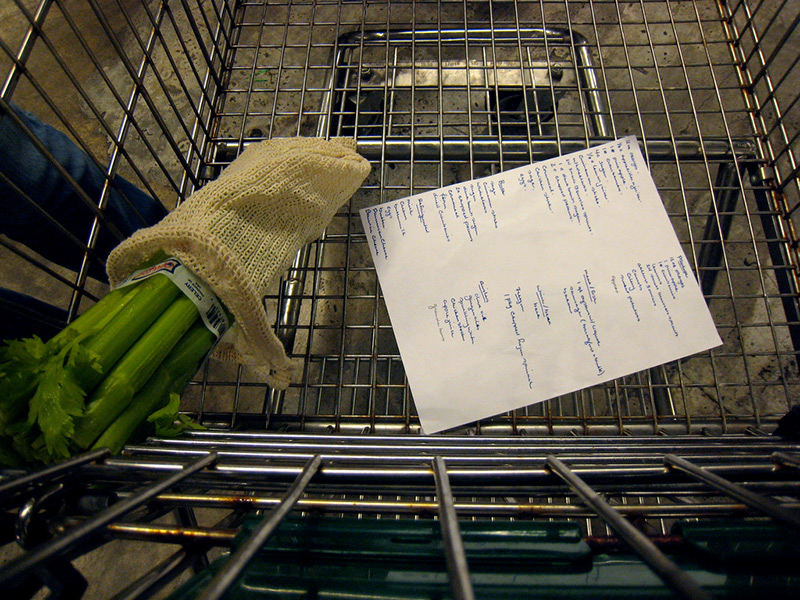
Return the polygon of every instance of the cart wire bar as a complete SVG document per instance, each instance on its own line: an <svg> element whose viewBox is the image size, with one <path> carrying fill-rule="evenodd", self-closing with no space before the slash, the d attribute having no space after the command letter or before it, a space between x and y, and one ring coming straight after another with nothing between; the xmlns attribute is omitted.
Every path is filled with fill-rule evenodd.
<svg viewBox="0 0 800 600"><path fill-rule="evenodd" d="M619 537L625 541L654 571L663 581L684 598L695 600L711 600L711 596L689 575L683 571L671 560L667 557L642 533L623 517L578 476L554 455L547 458L547 468L566 482L579 498L597 513Z"/></svg>
<svg viewBox="0 0 800 600"><path fill-rule="evenodd" d="M440 455L433 459L433 470L439 509L439 515L442 534L445 544L445 553L450 582L454 599L459 600L474 600L474 594L462 538L454 505L453 497L445 461Z"/></svg>
<svg viewBox="0 0 800 600"><path fill-rule="evenodd" d="M773 460L778 464L783 467L793 468L796 469L800 469L800 456L795 454L791 454L784 452L775 452L772 456Z"/></svg>
<svg viewBox="0 0 800 600"><path fill-rule="evenodd" d="M25 487L47 482L51 482L55 479L71 472L88 463L97 461L101 461L110 455L110 451L106 448L100 448L80 455L34 472L27 475L12 479L4 483L0 484L0 504L11 494Z"/></svg>
<svg viewBox="0 0 800 600"><path fill-rule="evenodd" d="M308 485L322 465L322 460L319 456L315 456L307 463L298 477L290 487L281 501L255 529L230 558L223 569L214 577L198 596L198 600L219 600L229 589L247 566L249 562L269 539L300 498Z"/></svg>
<svg viewBox="0 0 800 600"><path fill-rule="evenodd" d="M747 505L769 516L780 523L796 530L800 531L800 513L782 507L779 503L772 499L753 492L718 475L708 469L700 467L680 457L668 453L664 458L664 463L668 466L686 473L695 479L701 481Z"/></svg>
<svg viewBox="0 0 800 600"><path fill-rule="evenodd" d="M0 584L10 584L29 574L40 565L52 558L68 552L87 538L121 517L150 501L161 493L179 483L191 475L215 464L218 458L216 454L210 453L187 465L178 471L143 489L136 494L111 506L85 522L61 536L43 544L27 553L19 559L5 566L0 572Z"/></svg>

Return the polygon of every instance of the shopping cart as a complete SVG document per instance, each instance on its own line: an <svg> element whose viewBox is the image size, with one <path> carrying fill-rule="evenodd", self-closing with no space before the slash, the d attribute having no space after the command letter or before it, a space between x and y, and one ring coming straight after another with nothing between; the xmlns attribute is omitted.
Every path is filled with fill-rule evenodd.
<svg viewBox="0 0 800 600"><path fill-rule="evenodd" d="M796 596L800 481L792 409L800 389L800 331L797 233L800 88L793 74L800 57L800 9L795 2L602 0L522 2L299 0L15 0L0 7L0 119L15 119L13 106L21 107L69 135L107 177L96 193L76 195L97 207L85 238L64 237L76 259L57 265L16 240L0 236L3 313L45 329L60 326L104 294L96 239L114 233L105 215L110 197L122 176L170 208L214 177L249 144L266 138L301 135L353 137L374 168L361 190L337 213L323 237L303 250L265 305L288 352L302 363L302 372L287 391L274 391L250 368L208 363L184 393L182 408L208 428L176 439L149 439L114 457L98 451L33 474L7 469L0 480L3 556L0 578L24 596L45 585L58 597L163 598L182 582L175 597L238 595L363 598L578 597L710 597ZM724 343L723 347L435 436L423 437L357 210L372 205L592 146L626 135L637 136L684 251L690 260ZM40 217L58 230L52 214Z"/></svg>

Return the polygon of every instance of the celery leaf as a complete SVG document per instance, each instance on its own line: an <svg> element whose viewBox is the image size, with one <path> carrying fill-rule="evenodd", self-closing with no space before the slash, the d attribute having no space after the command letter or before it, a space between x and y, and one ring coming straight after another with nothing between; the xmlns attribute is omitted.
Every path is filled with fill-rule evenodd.
<svg viewBox="0 0 800 600"><path fill-rule="evenodd" d="M196 422L186 415L179 413L180 403L180 397L177 393L172 393L166 406L152 413L147 419L155 428L155 435L159 437L175 437L181 434L187 429L206 429L203 426Z"/></svg>
<svg viewBox="0 0 800 600"><path fill-rule="evenodd" d="M84 414L86 394L75 377L86 370L100 371L98 357L83 346L79 335L66 335L57 337L45 344L37 337L8 341L0 350L0 407L6 418L4 427L7 435L13 439L15 449L29 460L33 458L49 462L70 456L70 439L74 432L75 419Z"/></svg>
<svg viewBox="0 0 800 600"><path fill-rule="evenodd" d="M74 432L74 418L83 414L85 393L75 381L71 374L58 361L48 365L42 375L29 405L28 422L37 424L42 433L49 456L55 459L69 457L69 441Z"/></svg>

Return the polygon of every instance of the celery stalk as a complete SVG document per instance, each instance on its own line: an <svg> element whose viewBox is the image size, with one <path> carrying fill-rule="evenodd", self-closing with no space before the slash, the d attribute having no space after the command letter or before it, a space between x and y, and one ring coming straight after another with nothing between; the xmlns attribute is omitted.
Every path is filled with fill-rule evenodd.
<svg viewBox="0 0 800 600"><path fill-rule="evenodd" d="M201 362L214 343L215 337L202 322L197 322L179 341L172 350L167 358L156 370L147 382L135 396L127 407L102 434L93 445L93 448L108 447L114 454L118 453L149 415L163 406L171 393L180 393L198 368Z"/></svg>
<svg viewBox="0 0 800 600"><path fill-rule="evenodd" d="M138 289L139 285L131 285L111 291L52 338L51 342L57 342L74 333L84 335L93 330L102 328L116 316L131 299Z"/></svg>
<svg viewBox="0 0 800 600"><path fill-rule="evenodd" d="M137 283L138 290L113 318L97 333L85 341L86 349L98 356L101 369L100 373L88 370L76 375L80 386L87 391L94 389L118 361L173 302L182 293L166 276L156 275Z"/></svg>
<svg viewBox="0 0 800 600"><path fill-rule="evenodd" d="M125 286L111 291L52 338L51 342L59 340L75 332L79 335L83 335L94 329L102 329L118 314L125 305L141 287L141 282ZM142 264L139 268L145 268L156 264L166 258L166 254L159 252Z"/></svg>
<svg viewBox="0 0 800 600"><path fill-rule="evenodd" d="M89 398L85 414L77 423L72 441L81 448L88 448L111 423L130 403L135 393L139 391L198 317L196 306L169 281L165 282L180 295L155 321L118 362ZM140 292L130 304L132 305L144 293ZM113 328L111 323L100 335ZM159 299L166 294L159 292Z"/></svg>

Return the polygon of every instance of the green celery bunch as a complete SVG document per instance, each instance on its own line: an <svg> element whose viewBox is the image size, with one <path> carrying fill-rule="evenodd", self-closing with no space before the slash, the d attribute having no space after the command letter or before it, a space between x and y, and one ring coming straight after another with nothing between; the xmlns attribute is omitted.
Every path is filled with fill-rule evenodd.
<svg viewBox="0 0 800 600"><path fill-rule="evenodd" d="M0 464L17 467L27 464L49 463L66 458L90 448L109 447L115 454L141 429L154 426L158 435L174 435L194 425L177 412L175 400L213 347L216 337L203 323L194 304L164 274L156 274L136 283L114 290L47 342L35 337L18 340L6 340L0 348Z"/></svg>

